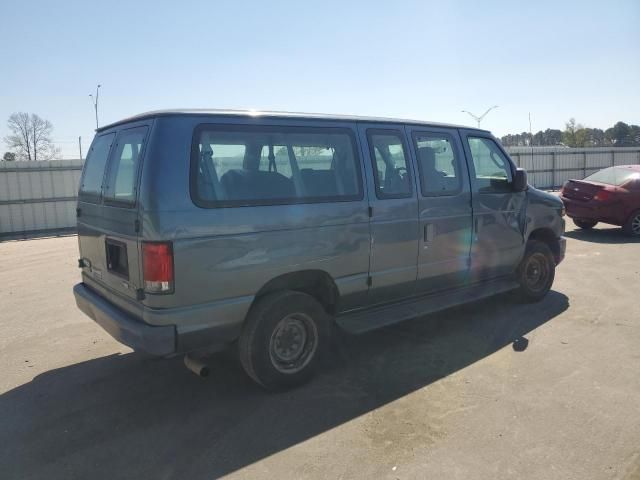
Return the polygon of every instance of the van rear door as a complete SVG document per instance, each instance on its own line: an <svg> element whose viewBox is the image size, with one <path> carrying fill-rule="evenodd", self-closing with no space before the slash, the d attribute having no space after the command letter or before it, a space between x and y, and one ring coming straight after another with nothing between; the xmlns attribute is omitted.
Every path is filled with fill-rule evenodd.
<svg viewBox="0 0 640 480"><path fill-rule="evenodd" d="M371 236L369 304L385 303L411 296L415 293L417 273L417 256L419 244L418 221L418 207L413 178L414 174L406 141L404 127L396 124L371 124L363 123L358 126L362 145L366 146L363 151L368 167L367 180L371 212L370 227Z"/></svg>
<svg viewBox="0 0 640 480"><path fill-rule="evenodd" d="M138 290L142 288L138 215L138 187L142 160L149 128L147 124L124 125L117 130L98 134L91 146L83 171L78 199L78 236L82 270L88 283L106 297L115 294L135 299Z"/></svg>

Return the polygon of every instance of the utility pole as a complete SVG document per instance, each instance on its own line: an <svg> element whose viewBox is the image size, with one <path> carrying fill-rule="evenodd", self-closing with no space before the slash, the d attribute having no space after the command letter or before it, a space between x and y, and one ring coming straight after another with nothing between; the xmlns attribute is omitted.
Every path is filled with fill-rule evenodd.
<svg viewBox="0 0 640 480"><path fill-rule="evenodd" d="M98 111L99 90L101 86L99 83L96 88L96 91L95 98L93 94L89 94L89 97L91 97L95 112L96 128L96 129L99 128Z"/></svg>
<svg viewBox="0 0 640 480"><path fill-rule="evenodd" d="M81 136L79 136L78 139L79 151L80 159L82 162L83 158L82 155L82 151Z"/></svg>
<svg viewBox="0 0 640 480"><path fill-rule="evenodd" d="M497 106L499 105L494 105L485 111L482 115L478 116L466 110L463 110L460 112L469 114L470 116L476 120L478 128L480 128L481 124L481 122L486 115L492 110L499 107Z"/></svg>

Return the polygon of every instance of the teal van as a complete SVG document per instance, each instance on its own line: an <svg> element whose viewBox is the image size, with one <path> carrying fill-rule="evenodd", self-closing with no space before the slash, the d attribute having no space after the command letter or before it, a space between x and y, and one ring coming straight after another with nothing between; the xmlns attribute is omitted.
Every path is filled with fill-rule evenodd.
<svg viewBox="0 0 640 480"><path fill-rule="evenodd" d="M486 130L420 121L332 115L208 110L148 112L98 129L84 165L77 205L81 282L73 288L78 307L124 345L159 356L185 355L185 362L194 372L207 373L201 356L224 347L236 348L246 372L265 389L285 388L304 382L314 373L333 327L359 333L510 290L524 301L540 301L552 286L555 269L565 255L563 206L559 198L527 185L526 172L517 168L496 139Z"/></svg>

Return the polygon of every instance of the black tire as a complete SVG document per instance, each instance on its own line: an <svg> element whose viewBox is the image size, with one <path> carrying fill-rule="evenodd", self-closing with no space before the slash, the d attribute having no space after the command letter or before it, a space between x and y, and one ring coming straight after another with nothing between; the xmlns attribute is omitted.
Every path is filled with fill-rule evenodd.
<svg viewBox="0 0 640 480"><path fill-rule="evenodd" d="M573 219L574 224L578 227L586 230L591 229L599 222L590 220Z"/></svg>
<svg viewBox="0 0 640 480"><path fill-rule="evenodd" d="M631 214L629 218L623 227L623 230L625 234L635 237L640 237L640 209Z"/></svg>
<svg viewBox="0 0 640 480"><path fill-rule="evenodd" d="M526 303L530 303L540 301L549 291L553 283L555 276L555 259L548 245L543 242L535 240L529 240L526 249L525 254L516 272L519 285L517 292L519 300Z"/></svg>
<svg viewBox="0 0 640 480"><path fill-rule="evenodd" d="M247 374L265 389L272 390L282 390L302 384L311 378L315 372L321 356L328 342L330 327L330 318L318 301L309 295L293 291L282 291L269 294L257 300L250 310L239 341L238 348L240 360Z"/></svg>

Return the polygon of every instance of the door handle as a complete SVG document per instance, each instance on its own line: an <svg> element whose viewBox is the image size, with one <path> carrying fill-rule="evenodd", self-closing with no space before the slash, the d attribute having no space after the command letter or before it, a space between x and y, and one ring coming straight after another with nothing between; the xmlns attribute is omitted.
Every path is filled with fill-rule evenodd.
<svg viewBox="0 0 640 480"><path fill-rule="evenodd" d="M435 232L435 228L434 224L430 223L426 223L424 227L424 241L425 243L429 243L433 240Z"/></svg>
<svg viewBox="0 0 640 480"><path fill-rule="evenodd" d="M474 229L473 236L473 241L478 243L479 239L479 234L481 230L482 225L481 221L482 217L479 216L474 218L473 231Z"/></svg>

